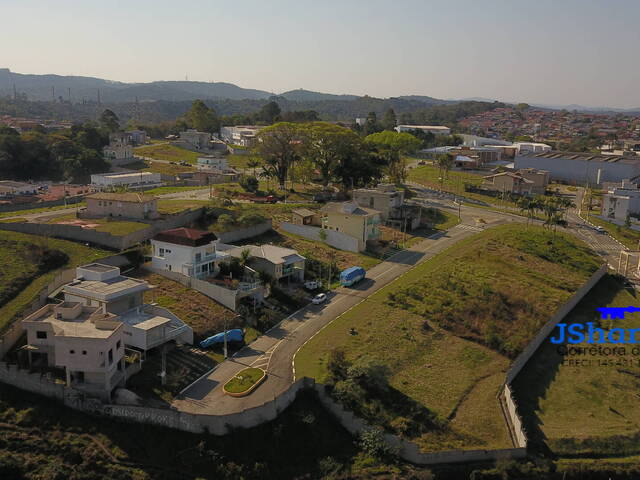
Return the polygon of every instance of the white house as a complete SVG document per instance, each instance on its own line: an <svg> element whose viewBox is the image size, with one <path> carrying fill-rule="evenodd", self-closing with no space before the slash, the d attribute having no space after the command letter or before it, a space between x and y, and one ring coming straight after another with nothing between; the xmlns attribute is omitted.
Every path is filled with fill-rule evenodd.
<svg viewBox="0 0 640 480"><path fill-rule="evenodd" d="M220 136L223 141L229 144L238 145L244 147L251 147L254 145L256 136L259 131L265 127L263 126L247 125L241 125L239 126L223 126L220 130Z"/></svg>
<svg viewBox="0 0 640 480"><path fill-rule="evenodd" d="M602 213L603 217L618 220L625 221L628 215L640 215L640 189L638 185L632 183L628 180L623 180L621 186L613 189L603 196Z"/></svg>
<svg viewBox="0 0 640 480"><path fill-rule="evenodd" d="M515 147L518 154L523 154L528 152L531 153L541 153L548 152L552 150L551 146L543 143L525 142L517 142L512 145Z"/></svg>
<svg viewBox="0 0 640 480"><path fill-rule="evenodd" d="M217 237L210 232L183 227L161 232L151 240L152 248L152 268L160 270L167 270L179 273L189 277L202 278L215 275L219 272L218 264L225 256L216 252L216 243Z"/></svg>
<svg viewBox="0 0 640 480"><path fill-rule="evenodd" d="M197 162L197 169L216 171L222 173L223 173L229 170L228 163L226 157L209 155L198 157Z"/></svg>
<svg viewBox="0 0 640 480"><path fill-rule="evenodd" d="M118 187L125 187L133 189L161 186L162 184L161 174L149 172L120 172L116 173L91 174L91 185L93 189L99 191L112 189Z"/></svg>
<svg viewBox="0 0 640 480"><path fill-rule="evenodd" d="M5 180L0 180L0 197L4 196L27 195L32 195L38 193L38 185L28 183Z"/></svg>
<svg viewBox="0 0 640 480"><path fill-rule="evenodd" d="M134 162L133 150L133 146L129 143L125 141L112 139L110 143L103 148L103 157L110 163L115 166L123 165L124 164Z"/></svg>
<svg viewBox="0 0 640 480"><path fill-rule="evenodd" d="M189 129L180 133L180 140L185 143L189 147L194 148L197 150L208 149L212 138L211 134L206 132L201 132L194 129Z"/></svg>

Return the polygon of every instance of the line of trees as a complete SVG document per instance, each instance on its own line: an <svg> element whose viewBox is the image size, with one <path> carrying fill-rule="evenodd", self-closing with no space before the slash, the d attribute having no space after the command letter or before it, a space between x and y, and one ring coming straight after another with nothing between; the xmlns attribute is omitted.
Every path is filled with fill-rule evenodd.
<svg viewBox="0 0 640 480"><path fill-rule="evenodd" d="M255 154L263 160L263 176L277 180L280 187L284 189L286 180L297 174L317 177L324 186L332 182L340 184L345 188L369 185L380 180L386 172L394 183L402 183L406 178L406 167L404 155L412 152L420 147L420 141L410 134L385 131L372 134L363 138L348 128L325 122L294 123L290 122L279 122L260 131L257 136Z"/></svg>

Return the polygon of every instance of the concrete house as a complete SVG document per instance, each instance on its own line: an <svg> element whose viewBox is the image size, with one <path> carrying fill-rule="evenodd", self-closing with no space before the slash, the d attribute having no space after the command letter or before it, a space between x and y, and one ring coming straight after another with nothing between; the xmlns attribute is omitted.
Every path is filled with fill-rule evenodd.
<svg viewBox="0 0 640 480"><path fill-rule="evenodd" d="M223 173L229 170L227 159L224 157L211 155L207 155L198 157L197 162L197 168L199 169L215 171Z"/></svg>
<svg viewBox="0 0 640 480"><path fill-rule="evenodd" d="M388 219L394 210L401 208L404 202L404 190L397 190L395 186L391 184L380 184L374 188L369 188L355 189L352 193L353 201L362 207L373 209L378 211L382 220Z"/></svg>
<svg viewBox="0 0 640 480"><path fill-rule="evenodd" d="M88 218L105 217L121 217L135 219L155 219L160 217L157 206L157 199L151 195L146 195L139 193L110 193L102 192L90 195L86 197L87 206L86 211L83 216Z"/></svg>
<svg viewBox="0 0 640 480"><path fill-rule="evenodd" d="M317 212L310 210L306 208L301 208L292 210L292 223L295 225L321 225L320 214Z"/></svg>
<svg viewBox="0 0 640 480"><path fill-rule="evenodd" d="M357 202L329 202L321 210L323 215L322 222L322 228L332 230L346 234L356 239L358 243L358 251L365 251L367 241L374 241L380 239L380 232L378 227L381 222L381 216L379 211L366 207L359 206Z"/></svg>
<svg viewBox="0 0 640 480"><path fill-rule="evenodd" d="M519 169L516 173L520 175L524 178L533 182L533 184L531 189L533 194L537 194L542 195L546 192L547 187L550 182L550 176L548 171L544 170L538 170L531 168L527 168L525 169Z"/></svg>
<svg viewBox="0 0 640 480"><path fill-rule="evenodd" d="M443 126L419 125L398 125L395 129L398 133L405 132L410 132L416 130L426 133L431 133L435 135L450 135L451 131L449 127Z"/></svg>
<svg viewBox="0 0 640 480"><path fill-rule="evenodd" d="M223 252L231 257L240 258L244 250L249 250L251 256L249 263L253 269L266 273L276 280L287 279L295 281L304 281L305 258L295 250L268 244L258 246L254 245L239 246L237 247L229 245L225 247L230 247Z"/></svg>
<svg viewBox="0 0 640 480"><path fill-rule="evenodd" d="M503 193L507 193L523 195L531 195L533 192L533 188L534 182L525 178L518 173L510 172L502 172L492 175L484 176L483 179L482 187L486 189Z"/></svg>
<svg viewBox="0 0 640 480"><path fill-rule="evenodd" d="M211 232L197 230L183 227L165 231L158 234L151 240L152 250L152 268L160 270L167 270L179 273L189 277L202 278L215 275L219 272L218 264L225 257L216 252L216 245L217 237Z"/></svg>
<svg viewBox="0 0 640 480"><path fill-rule="evenodd" d="M194 129L189 129L183 132L180 132L180 140L188 147L198 150L208 149L212 138L211 134L206 132L201 132Z"/></svg>
<svg viewBox="0 0 640 480"><path fill-rule="evenodd" d="M613 189L603 196L602 205L602 214L605 218L625 221L628 215L640 216L640 189L638 185L633 183L629 180L623 180L620 186Z"/></svg>
<svg viewBox="0 0 640 480"><path fill-rule="evenodd" d="M153 288L147 281L122 276L119 268L95 263L76 268L77 279L63 287L65 302L75 302L87 307L98 307L99 312L113 314L123 323L124 344L143 353L170 341L189 344L193 343L193 330L170 311L152 304L144 304L143 293Z"/></svg>
<svg viewBox="0 0 640 480"><path fill-rule="evenodd" d="M124 384L126 372L124 358L125 344L123 323L117 320L117 315L103 312L98 306L87 306L79 302L66 301L58 305L49 304L25 318L22 324L26 332L30 366L57 367L65 370L66 385L108 399L114 387Z"/></svg>
<svg viewBox="0 0 640 480"><path fill-rule="evenodd" d="M223 141L229 144L245 147L252 147L255 143L256 134L265 126L245 125L241 125L239 126L223 126L220 130L220 136Z"/></svg>
<svg viewBox="0 0 640 480"><path fill-rule="evenodd" d="M0 197L8 196L29 195L33 195L38 193L38 185L28 183L5 180L0 180Z"/></svg>

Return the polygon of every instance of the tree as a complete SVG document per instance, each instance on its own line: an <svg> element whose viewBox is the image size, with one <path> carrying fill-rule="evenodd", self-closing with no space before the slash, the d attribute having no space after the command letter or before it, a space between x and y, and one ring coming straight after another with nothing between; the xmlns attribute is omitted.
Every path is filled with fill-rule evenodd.
<svg viewBox="0 0 640 480"><path fill-rule="evenodd" d="M361 146L361 139L351 130L337 125L324 122L316 122L308 124L303 124L301 129L303 141L302 155L316 166L322 178L323 185L327 186L332 180L336 179L337 170L338 166L345 162L349 157L357 155L358 150Z"/></svg>
<svg viewBox="0 0 640 480"><path fill-rule="evenodd" d="M240 254L239 261L240 264L243 268L247 266L249 262L252 257L251 252L251 250L247 248L248 249L243 249Z"/></svg>
<svg viewBox="0 0 640 480"><path fill-rule="evenodd" d="M397 120L395 112L391 107L385 113L382 120L381 124L384 130L394 130L397 125Z"/></svg>
<svg viewBox="0 0 640 480"><path fill-rule="evenodd" d="M250 192L255 192L257 191L259 187L259 183L258 179L254 176L250 175L251 176L243 176L243 177L240 182L241 187Z"/></svg>
<svg viewBox="0 0 640 480"><path fill-rule="evenodd" d="M213 133L219 131L220 123L214 110L209 108L202 100L198 99L193 101L192 105L189 111L185 114L184 118L186 125L199 131Z"/></svg>
<svg viewBox="0 0 640 480"><path fill-rule="evenodd" d="M437 156L436 161L439 169L440 185L442 190L443 183L453 165L453 158L448 154L441 154Z"/></svg>
<svg viewBox="0 0 640 480"><path fill-rule="evenodd" d="M399 133L394 131L385 131L369 135L365 138L365 142L375 147L378 153L386 160L389 175L394 183L403 183L406 178L406 164L403 155L414 152L421 146L421 141L409 133L403 132Z"/></svg>
<svg viewBox="0 0 640 480"><path fill-rule="evenodd" d="M102 113L99 119L100 124L107 132L112 133L118 131L120 127L119 124L119 119L113 111L109 109L105 109Z"/></svg>
<svg viewBox="0 0 640 480"><path fill-rule="evenodd" d="M278 180L281 189L285 189L285 183L288 177L289 170L294 163L300 159L301 155L301 133L298 124L286 122L281 122L262 129L257 135L257 139L255 148L255 152L262 157L264 164L263 168L268 175Z"/></svg>
<svg viewBox="0 0 640 480"><path fill-rule="evenodd" d="M252 169L253 176L255 177L256 175L256 168L260 166L261 164L260 160L256 159L257 158L253 158L247 161L247 167Z"/></svg>
<svg viewBox="0 0 640 480"><path fill-rule="evenodd" d="M365 136L368 135L379 132L383 129L378 122L376 113L372 111L368 113L365 123L363 127L362 131Z"/></svg>
<svg viewBox="0 0 640 480"><path fill-rule="evenodd" d="M274 101L270 101L262 107L256 116L256 120L265 122L269 124L273 124L278 118L281 112L279 105Z"/></svg>

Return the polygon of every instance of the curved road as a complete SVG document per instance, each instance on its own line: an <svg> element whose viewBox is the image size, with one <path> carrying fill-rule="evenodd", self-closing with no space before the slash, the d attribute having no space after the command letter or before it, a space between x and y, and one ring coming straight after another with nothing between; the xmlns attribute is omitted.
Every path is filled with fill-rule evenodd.
<svg viewBox="0 0 640 480"><path fill-rule="evenodd" d="M483 227L516 221L525 221L522 217L462 207L462 223L445 232L436 233L412 248L400 252L367 271L367 278L354 288L340 288L328 294L329 300L322 305L309 305L299 310L217 367L211 374L197 381L173 402L172 406L181 411L198 414L211 414L220 415L240 412L246 409L258 406L273 399L288 388L294 380L293 359L296 351L317 332L333 320L415 266L461 240L484 229L476 225L476 219L481 218L487 222ZM240 371L249 366L263 367L268 373L267 379L249 397L237 398L224 395L222 385Z"/></svg>

